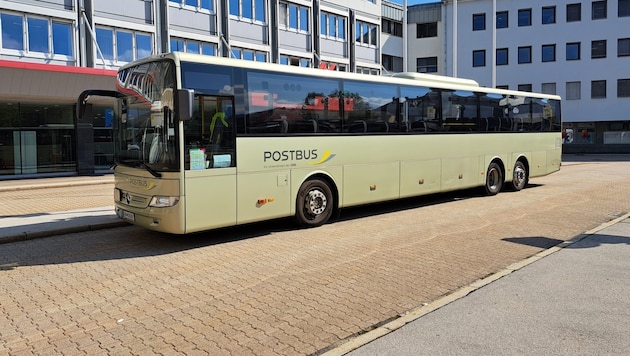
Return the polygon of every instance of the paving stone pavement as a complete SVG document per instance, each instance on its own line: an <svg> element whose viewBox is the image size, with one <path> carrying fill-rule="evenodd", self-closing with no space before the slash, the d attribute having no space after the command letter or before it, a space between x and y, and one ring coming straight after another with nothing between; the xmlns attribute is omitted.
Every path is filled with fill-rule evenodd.
<svg viewBox="0 0 630 356"><path fill-rule="evenodd" d="M220 354L291 355L318 354L334 348L382 324L471 283L623 214L630 209L630 167L625 162L569 162L559 173L533 180L531 187L519 193L507 192L489 198L469 192L435 196L344 211L341 220L315 229L297 229L284 220L199 234L183 239L132 227L86 232L0 245L0 312L0 354Z"/></svg>

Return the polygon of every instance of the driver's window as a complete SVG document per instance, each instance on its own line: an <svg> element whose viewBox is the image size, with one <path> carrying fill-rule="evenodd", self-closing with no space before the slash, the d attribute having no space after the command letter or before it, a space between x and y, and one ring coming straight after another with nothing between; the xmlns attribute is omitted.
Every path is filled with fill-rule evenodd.
<svg viewBox="0 0 630 356"><path fill-rule="evenodd" d="M193 116L191 120L184 122L185 155L186 153L185 169L192 170L233 167L235 166L235 156L234 113L233 98L229 97L201 96L195 96Z"/></svg>

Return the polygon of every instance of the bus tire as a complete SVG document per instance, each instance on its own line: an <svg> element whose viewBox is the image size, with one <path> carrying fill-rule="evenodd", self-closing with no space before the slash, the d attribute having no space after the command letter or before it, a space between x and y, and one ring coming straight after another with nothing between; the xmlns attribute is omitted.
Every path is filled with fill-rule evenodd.
<svg viewBox="0 0 630 356"><path fill-rule="evenodd" d="M528 178L529 173L526 166L523 162L519 160L515 164L513 171L513 178L511 184L511 188L515 191L519 191L526 187L528 183Z"/></svg>
<svg viewBox="0 0 630 356"><path fill-rule="evenodd" d="M334 209L334 198L330 186L324 181L320 179L312 179L307 181L301 186L297 196L296 207L296 213L295 217L298 224L307 227L317 227L327 222L331 216Z"/></svg>
<svg viewBox="0 0 630 356"><path fill-rule="evenodd" d="M486 194L490 196L498 194L501 190L503 185L503 172L500 166L496 162L492 162L488 167L486 175L486 181L484 186Z"/></svg>

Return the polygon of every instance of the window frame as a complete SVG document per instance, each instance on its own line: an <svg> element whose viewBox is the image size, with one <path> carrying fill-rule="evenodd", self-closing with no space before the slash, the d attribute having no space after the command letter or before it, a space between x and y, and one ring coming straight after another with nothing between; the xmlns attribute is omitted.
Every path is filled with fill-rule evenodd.
<svg viewBox="0 0 630 356"><path fill-rule="evenodd" d="M518 12L518 27L525 27L532 26L532 9L530 8L528 9L519 9ZM527 18L523 19L522 15L525 14Z"/></svg>
<svg viewBox="0 0 630 356"><path fill-rule="evenodd" d="M565 60L568 61L572 61L581 60L581 42L570 42L566 43L566 55ZM577 55L574 57L570 57L569 54L569 50L574 46L576 46L577 50Z"/></svg>
<svg viewBox="0 0 630 356"><path fill-rule="evenodd" d="M486 65L486 50L484 49L482 50L473 50L472 57L472 64L473 68L481 67L485 67Z"/></svg>
<svg viewBox="0 0 630 356"><path fill-rule="evenodd" d="M518 47L518 59L517 63L520 64L527 64L532 63L532 46L520 46L522 47ZM524 52L521 52L527 50L528 60L525 60L527 61L522 60L521 54Z"/></svg>
<svg viewBox="0 0 630 356"><path fill-rule="evenodd" d="M416 26L416 38L430 38L437 37L437 29L438 25L437 22L431 22L429 23L417 23Z"/></svg>
<svg viewBox="0 0 630 356"><path fill-rule="evenodd" d="M541 22L543 25L550 24L555 24L556 22L557 15L556 10L556 6L543 6L542 9ZM550 13L545 13L549 11L553 11Z"/></svg>
<svg viewBox="0 0 630 356"><path fill-rule="evenodd" d="M421 73L437 73L438 71L438 59L437 55L432 57L417 57L416 60L416 72ZM422 65L421 61L425 61L424 65ZM428 69L424 71L419 70L422 69ZM432 63L434 62L435 64Z"/></svg>
<svg viewBox="0 0 630 356"><path fill-rule="evenodd" d="M599 1L594 1L592 2L591 11L591 20L596 20L607 19L607 1L605 0L601 0ZM601 13L603 10L603 14ZM603 7L598 7L601 6Z"/></svg>
<svg viewBox="0 0 630 356"><path fill-rule="evenodd" d="M617 98L630 98L630 79L617 79Z"/></svg>
<svg viewBox="0 0 630 356"><path fill-rule="evenodd" d="M617 39L617 57L625 57L630 56L630 38L621 38ZM624 50L624 52L621 51Z"/></svg>
<svg viewBox="0 0 630 356"><path fill-rule="evenodd" d="M573 3L571 4L567 4L566 7L566 21L567 23L572 22L580 22L581 20L581 16L582 10L581 3ZM573 11L577 11L577 14L573 13Z"/></svg>
<svg viewBox="0 0 630 356"><path fill-rule="evenodd" d="M496 51L495 57L496 65L509 65L509 48L497 48ZM502 53L505 52L505 60L504 64L502 60L500 63L500 57L501 59L500 53Z"/></svg>
<svg viewBox="0 0 630 356"><path fill-rule="evenodd" d="M594 40L592 41L591 42L591 59L595 59L606 58L607 56L607 40ZM598 53L603 50L603 53Z"/></svg>
<svg viewBox="0 0 630 356"><path fill-rule="evenodd" d="M607 96L606 80L592 80L591 83L591 99L605 99ZM602 89L602 84L603 86L603 92Z"/></svg>
<svg viewBox="0 0 630 356"><path fill-rule="evenodd" d="M500 12L496 12L496 29L510 28L509 27L509 12L507 11L498 11Z"/></svg>
<svg viewBox="0 0 630 356"><path fill-rule="evenodd" d="M556 60L556 44L546 44L541 46L541 62L545 63L550 62L555 62ZM551 58L546 58L547 51L548 51L551 50Z"/></svg>
<svg viewBox="0 0 630 356"><path fill-rule="evenodd" d="M566 100L580 100L581 98L581 82L579 81L568 81L570 82L566 82Z"/></svg>
<svg viewBox="0 0 630 356"><path fill-rule="evenodd" d="M486 30L486 15L487 14L483 13L472 14L472 30L475 31L482 31ZM477 28L478 23L479 22L475 21L479 19L481 19L483 22L481 27Z"/></svg>

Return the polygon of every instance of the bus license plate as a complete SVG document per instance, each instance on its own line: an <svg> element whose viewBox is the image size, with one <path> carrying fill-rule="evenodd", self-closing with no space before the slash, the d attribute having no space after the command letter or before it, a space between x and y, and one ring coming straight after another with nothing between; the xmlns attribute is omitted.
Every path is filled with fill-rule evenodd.
<svg viewBox="0 0 630 356"><path fill-rule="evenodd" d="M123 219L128 220L134 222L135 220L135 214L130 212L126 211L123 210Z"/></svg>

